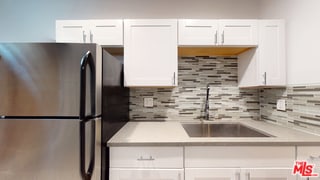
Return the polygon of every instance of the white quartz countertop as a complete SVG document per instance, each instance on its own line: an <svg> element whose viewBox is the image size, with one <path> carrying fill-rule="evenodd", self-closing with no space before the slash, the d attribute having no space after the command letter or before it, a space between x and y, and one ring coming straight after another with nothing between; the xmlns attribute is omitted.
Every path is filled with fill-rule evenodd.
<svg viewBox="0 0 320 180"><path fill-rule="evenodd" d="M272 137L196 137L189 137L182 126L182 122L172 122L168 121L162 122L129 122L112 137L107 143L108 146L184 146L193 146L200 145L202 146L207 145L214 146L227 145L234 146L238 145L253 146L264 145L269 146L274 145L278 146L301 145L320 145L320 136L298 130L260 121L243 120L239 121L231 121L234 122L239 122L245 125L266 133L272 135ZM209 122L211 123L218 123L222 121L216 122ZM229 121L223 121L228 123Z"/></svg>

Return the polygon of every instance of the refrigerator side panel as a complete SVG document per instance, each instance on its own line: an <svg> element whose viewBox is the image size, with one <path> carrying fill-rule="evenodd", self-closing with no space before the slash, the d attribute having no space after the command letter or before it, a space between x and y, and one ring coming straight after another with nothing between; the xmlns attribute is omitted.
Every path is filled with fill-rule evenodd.
<svg viewBox="0 0 320 180"><path fill-rule="evenodd" d="M120 128L124 126L129 119L129 88L123 88L123 57L114 57L104 50L103 55L103 70L102 101L102 150L101 154L102 164L102 173L101 175L103 180L109 180L109 148L107 148L106 143Z"/></svg>
<svg viewBox="0 0 320 180"><path fill-rule="evenodd" d="M94 121L96 121L96 134L95 151L95 166L92 178L92 180L100 180L101 178L101 162L102 164L101 153L102 146L101 139L101 118L98 118Z"/></svg>

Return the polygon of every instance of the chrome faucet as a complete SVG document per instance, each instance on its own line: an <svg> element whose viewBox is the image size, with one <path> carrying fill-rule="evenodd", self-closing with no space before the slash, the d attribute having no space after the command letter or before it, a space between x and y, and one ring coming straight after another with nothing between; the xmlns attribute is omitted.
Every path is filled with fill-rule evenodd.
<svg viewBox="0 0 320 180"><path fill-rule="evenodd" d="M210 89L209 84L207 84L206 93L205 110L204 108L204 112L205 114L204 118L205 120L209 120L209 93Z"/></svg>

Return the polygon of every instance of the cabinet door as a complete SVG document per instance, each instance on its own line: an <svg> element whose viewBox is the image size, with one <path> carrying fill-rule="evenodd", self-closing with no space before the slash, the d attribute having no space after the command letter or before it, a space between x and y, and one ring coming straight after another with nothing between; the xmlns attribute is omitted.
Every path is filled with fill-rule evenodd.
<svg viewBox="0 0 320 180"><path fill-rule="evenodd" d="M298 146L297 149L297 160L302 161L307 161L309 165L310 164L314 164L313 173L317 173L319 176L317 177L302 177L299 175L298 174L298 179L308 180L309 179L313 180L318 180L320 179L320 146Z"/></svg>
<svg viewBox="0 0 320 180"><path fill-rule="evenodd" d="M285 49L284 22L280 20L259 20L259 45L258 49L259 57L258 55L259 65L259 71L258 78L259 76L259 81L262 85L277 86L281 86L286 85L286 68Z"/></svg>
<svg viewBox="0 0 320 180"><path fill-rule="evenodd" d="M247 180L294 180L297 178L291 174L292 170L293 169L279 169L275 168L273 169L269 168L271 169L242 169L242 179Z"/></svg>
<svg viewBox="0 0 320 180"><path fill-rule="evenodd" d="M177 20L162 20L158 19L156 20L124 20L124 66L125 86L177 86Z"/></svg>
<svg viewBox="0 0 320 180"><path fill-rule="evenodd" d="M240 180L240 169L238 168L186 168L185 171L185 180Z"/></svg>
<svg viewBox="0 0 320 180"><path fill-rule="evenodd" d="M182 180L184 179L183 175L184 177L183 169L133 169L127 168L129 169L123 168L124 169L118 168L111 168L110 171L109 179L112 180Z"/></svg>
<svg viewBox="0 0 320 180"><path fill-rule="evenodd" d="M249 50L243 53L238 56L238 77L239 87L269 86L286 86L286 67L285 50L285 46L284 21L280 20L259 20L259 43L258 47Z"/></svg>
<svg viewBox="0 0 320 180"><path fill-rule="evenodd" d="M251 49L238 55L238 86L241 87L252 87L259 86L263 84L264 84L264 80L261 79L261 74L259 71L258 59L258 55L257 48L253 48Z"/></svg>
<svg viewBox="0 0 320 180"><path fill-rule="evenodd" d="M91 27L90 30L90 42L92 43L96 43L100 45L123 45L123 21L121 20L90 20Z"/></svg>
<svg viewBox="0 0 320 180"><path fill-rule="evenodd" d="M181 45L217 45L218 41L218 20L206 20L186 19L181 19L183 20L179 20L178 25L179 23L178 32L178 39L179 37L178 44Z"/></svg>
<svg viewBox="0 0 320 180"><path fill-rule="evenodd" d="M56 23L56 42L61 42L80 43L85 43L89 42L89 35L90 37L89 30L89 25L88 21L82 20L57 20Z"/></svg>
<svg viewBox="0 0 320 180"><path fill-rule="evenodd" d="M237 45L254 46L258 45L258 37L257 24L257 20L220 20L219 23L219 32L218 41L220 45Z"/></svg>

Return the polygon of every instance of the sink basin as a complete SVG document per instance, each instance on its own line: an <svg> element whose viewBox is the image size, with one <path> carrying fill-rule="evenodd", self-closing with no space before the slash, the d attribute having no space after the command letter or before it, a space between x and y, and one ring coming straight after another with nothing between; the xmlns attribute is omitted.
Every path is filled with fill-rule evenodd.
<svg viewBox="0 0 320 180"><path fill-rule="evenodd" d="M182 124L183 127L189 136L190 137L272 137L272 136L266 133L252 128L244 125L240 123L219 123L213 124L215 123L208 124L210 123L203 123L199 124Z"/></svg>

